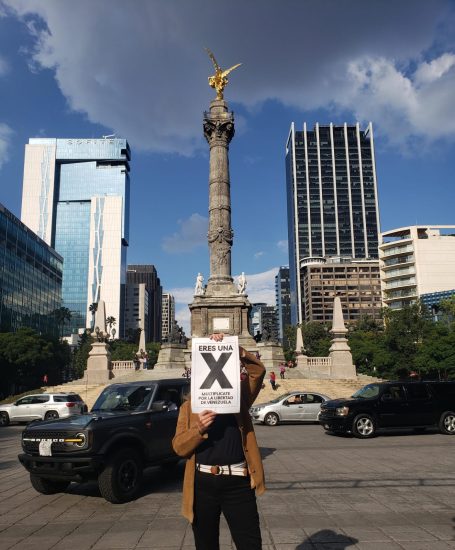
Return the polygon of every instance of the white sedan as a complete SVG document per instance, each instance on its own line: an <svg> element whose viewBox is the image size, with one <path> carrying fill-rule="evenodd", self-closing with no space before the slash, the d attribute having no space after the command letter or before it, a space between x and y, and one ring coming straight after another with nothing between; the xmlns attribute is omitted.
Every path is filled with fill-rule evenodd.
<svg viewBox="0 0 455 550"><path fill-rule="evenodd" d="M317 422L319 417L321 404L331 399L330 397L319 393L300 391L294 391L280 396L270 402L261 404L253 405L250 409L250 415L254 421L261 422L269 426L274 426L281 422Z"/></svg>

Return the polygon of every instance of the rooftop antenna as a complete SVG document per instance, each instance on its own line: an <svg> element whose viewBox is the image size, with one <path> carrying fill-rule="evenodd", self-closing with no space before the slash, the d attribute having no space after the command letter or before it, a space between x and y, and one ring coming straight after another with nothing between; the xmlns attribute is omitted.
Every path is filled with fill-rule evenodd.
<svg viewBox="0 0 455 550"><path fill-rule="evenodd" d="M115 132L114 134L108 135L103 135L102 138L104 139L113 138L117 137L116 136Z"/></svg>

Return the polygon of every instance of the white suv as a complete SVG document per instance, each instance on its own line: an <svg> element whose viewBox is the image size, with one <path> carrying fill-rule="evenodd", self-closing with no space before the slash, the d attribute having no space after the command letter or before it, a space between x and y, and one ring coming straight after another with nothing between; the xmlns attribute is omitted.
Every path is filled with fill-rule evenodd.
<svg viewBox="0 0 455 550"><path fill-rule="evenodd" d="M18 399L15 403L7 404L0 404L0 426L6 426L11 422L26 422L39 419L41 420L45 419L47 420L66 417L76 414L81 414L87 411L87 407L79 395L75 393L43 393L41 394L29 395Z"/></svg>

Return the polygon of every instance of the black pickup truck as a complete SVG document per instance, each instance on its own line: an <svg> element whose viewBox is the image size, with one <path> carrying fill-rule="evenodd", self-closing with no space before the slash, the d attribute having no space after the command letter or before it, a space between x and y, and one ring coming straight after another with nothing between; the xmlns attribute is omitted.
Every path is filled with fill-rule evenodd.
<svg viewBox="0 0 455 550"><path fill-rule="evenodd" d="M72 481L81 482L97 479L101 495L111 503L121 503L134 499L140 488L144 467L156 465L169 466L179 461L172 449L171 443L175 431L179 408L191 388L187 379L167 379L111 385L105 388L96 401L90 413L49 421L36 421L29 424L22 434L22 452L18 457L23 466L29 471L32 485L39 493L53 494L65 491Z"/></svg>

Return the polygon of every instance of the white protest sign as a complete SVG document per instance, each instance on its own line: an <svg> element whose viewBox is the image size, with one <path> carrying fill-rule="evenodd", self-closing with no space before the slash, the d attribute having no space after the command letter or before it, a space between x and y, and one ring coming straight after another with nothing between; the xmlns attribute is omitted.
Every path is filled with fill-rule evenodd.
<svg viewBox="0 0 455 550"><path fill-rule="evenodd" d="M235 413L240 412L240 366L238 336L227 336L220 343L208 338L192 338L191 401L192 412L197 413L207 410L211 410L220 414Z"/></svg>

